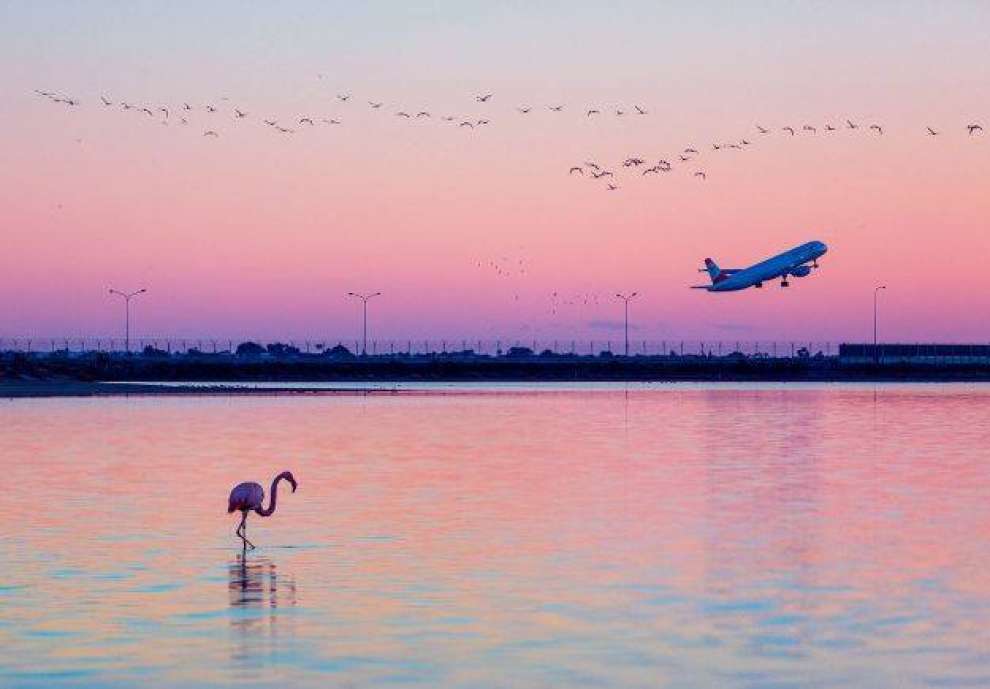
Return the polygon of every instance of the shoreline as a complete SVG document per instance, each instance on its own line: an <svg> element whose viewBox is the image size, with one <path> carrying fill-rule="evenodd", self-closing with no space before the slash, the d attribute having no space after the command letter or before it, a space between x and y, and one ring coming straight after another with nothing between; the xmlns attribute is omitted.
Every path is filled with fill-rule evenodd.
<svg viewBox="0 0 990 689"><path fill-rule="evenodd" d="M643 384L647 383L668 384L690 383L697 384L775 384L779 385L854 384L990 384L986 378L882 377L854 377L765 379L741 377L660 379L562 380L557 379L425 380L289 381L219 381L206 383L161 381L157 382L96 382L73 380L0 380L0 399L67 398L152 396L181 397L208 396L311 396L316 395L351 396L419 394L437 392L454 394L470 392L470 385L489 386L499 392L513 392L512 386L498 391L497 385L541 386L548 385ZM440 386L444 385L464 386L464 389L432 390L420 386ZM340 387L332 387L335 382L348 384Z"/></svg>
<svg viewBox="0 0 990 689"><path fill-rule="evenodd" d="M243 395L266 396L326 394L353 394L362 395L374 392L392 393L388 390L309 387L257 387L233 381L228 384L198 385L114 382L98 382L51 380L24 380L8 381L0 380L0 399L59 398L150 396L234 396Z"/></svg>

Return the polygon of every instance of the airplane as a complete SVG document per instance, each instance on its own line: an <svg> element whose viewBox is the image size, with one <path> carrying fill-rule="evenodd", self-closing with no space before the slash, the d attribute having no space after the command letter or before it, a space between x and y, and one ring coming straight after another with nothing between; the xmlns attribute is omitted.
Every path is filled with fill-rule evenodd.
<svg viewBox="0 0 990 689"><path fill-rule="evenodd" d="M707 272L713 284L691 286L692 289L703 289L710 292L738 291L751 287L761 288L764 281L781 278L781 288L789 285L788 276L801 278L807 276L813 268L818 268L817 259L827 252L827 247L822 241L811 241L744 269L722 269L710 258L705 258L705 267L698 272Z"/></svg>

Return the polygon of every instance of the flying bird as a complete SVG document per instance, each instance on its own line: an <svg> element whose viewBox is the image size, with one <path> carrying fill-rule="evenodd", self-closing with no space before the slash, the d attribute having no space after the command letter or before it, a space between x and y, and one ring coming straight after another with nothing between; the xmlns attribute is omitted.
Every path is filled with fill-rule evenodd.
<svg viewBox="0 0 990 689"><path fill-rule="evenodd" d="M522 106L524 107L518 107L517 109L520 113L524 114L528 114L531 110L531 107L527 106Z"/></svg>
<svg viewBox="0 0 990 689"><path fill-rule="evenodd" d="M814 133L816 133L816 128L810 125L804 125L802 128L803 131L808 131Z"/></svg>
<svg viewBox="0 0 990 689"><path fill-rule="evenodd" d="M562 105L558 105L556 106L548 106L551 111L557 112L561 112L564 106Z"/></svg>
<svg viewBox="0 0 990 689"><path fill-rule="evenodd" d="M149 108L145 107L140 109L140 110L150 116L154 116L154 112Z"/></svg>
<svg viewBox="0 0 990 689"><path fill-rule="evenodd" d="M793 127L787 126L782 128L782 131L786 131L790 133L792 136L795 135L795 131Z"/></svg>
<svg viewBox="0 0 990 689"><path fill-rule="evenodd" d="M217 109L215 106L211 105L207 105L206 107L207 111L211 113L216 113Z"/></svg>
<svg viewBox="0 0 990 689"><path fill-rule="evenodd" d="M247 116L247 112L240 111L240 110L236 108L234 109L235 117L239 118L243 118Z"/></svg>
<svg viewBox="0 0 990 689"><path fill-rule="evenodd" d="M158 111L164 113L165 119L169 119L169 112L168 108L164 107L160 107L159 109L158 107Z"/></svg>
<svg viewBox="0 0 990 689"><path fill-rule="evenodd" d="M294 129L287 128L280 126L276 126L277 131L281 132L282 133L294 133Z"/></svg>
<svg viewBox="0 0 990 689"><path fill-rule="evenodd" d="M598 170L600 169L600 166L594 162L586 161L584 165L597 171Z"/></svg>
<svg viewBox="0 0 990 689"><path fill-rule="evenodd" d="M321 121L326 124L331 125L338 125L342 123L338 120L333 118L329 119L323 119Z"/></svg>
<svg viewBox="0 0 990 689"><path fill-rule="evenodd" d="M877 131L878 135L882 135L883 134L883 130L879 125L875 124L871 125L870 125L869 129Z"/></svg>
<svg viewBox="0 0 990 689"><path fill-rule="evenodd" d="M978 131L982 133L983 129L981 125L977 124L968 124L967 128L969 135L973 135L974 133Z"/></svg>
<svg viewBox="0 0 990 689"><path fill-rule="evenodd" d="M929 126L929 127L926 128L928 133L932 136L936 136L939 133Z"/></svg>
<svg viewBox="0 0 990 689"><path fill-rule="evenodd" d="M212 130L208 130L204 132L204 136L208 136L219 137L219 135L216 131Z"/></svg>
<svg viewBox="0 0 990 689"><path fill-rule="evenodd" d="M368 105L369 104L371 108L376 109L380 108L383 104L382 102L378 102L368 101Z"/></svg>
<svg viewBox="0 0 990 689"><path fill-rule="evenodd" d="M337 97L341 102L345 102L350 98L349 94L338 94Z"/></svg>
<svg viewBox="0 0 990 689"><path fill-rule="evenodd" d="M466 126L471 128L475 127L473 123L468 121L464 121L459 124L459 127L464 127Z"/></svg>
<svg viewBox="0 0 990 689"><path fill-rule="evenodd" d="M637 112L637 114L641 115L645 115L649 113L646 110L641 107L637 105L633 106Z"/></svg>
<svg viewBox="0 0 990 689"><path fill-rule="evenodd" d="M699 177L703 180L706 180L706 174L702 171L696 171L694 174L695 177Z"/></svg>
<svg viewBox="0 0 990 689"><path fill-rule="evenodd" d="M276 120L271 120L265 119L264 118L263 123L269 126L275 126L277 122Z"/></svg>
<svg viewBox="0 0 990 689"><path fill-rule="evenodd" d="M758 131L762 134L769 134L770 132L769 130L759 125L756 125Z"/></svg>
<svg viewBox="0 0 990 689"><path fill-rule="evenodd" d="M619 189L617 185L610 183L606 186L608 191L613 191Z"/></svg>
<svg viewBox="0 0 990 689"><path fill-rule="evenodd" d="M826 124L825 126L825 130L828 131L836 131L836 128L830 124Z"/></svg>
<svg viewBox="0 0 990 689"><path fill-rule="evenodd" d="M858 128L858 125L847 119L847 127L850 129L854 129Z"/></svg>
<svg viewBox="0 0 990 689"><path fill-rule="evenodd" d="M191 111L192 109L192 107L187 103L183 103L183 109L187 111Z"/></svg>
<svg viewBox="0 0 990 689"><path fill-rule="evenodd" d="M679 158L681 162L686 162L690 160L691 160L690 156L680 155L679 154Z"/></svg>
<svg viewBox="0 0 990 689"><path fill-rule="evenodd" d="M396 112L396 116L400 117L411 118L411 115L403 111Z"/></svg>
<svg viewBox="0 0 990 689"><path fill-rule="evenodd" d="M589 109L587 112L587 116L590 116L596 114L600 114L600 111L596 109Z"/></svg>
<svg viewBox="0 0 990 689"><path fill-rule="evenodd" d="M109 106L113 104L105 95L101 95L101 99L103 103L105 106Z"/></svg>
<svg viewBox="0 0 990 689"><path fill-rule="evenodd" d="M291 472L283 471L276 476L271 483L269 503L267 508L263 507L264 495L264 490L261 485L253 482L244 482L237 485L231 490L228 502L228 515L239 510L242 515L240 522L235 532L238 537L242 539L244 547L254 549L254 545L246 538L246 519L249 512L254 511L260 516L267 517L274 513L277 505L277 493L279 482L285 480L291 485L293 494L296 490L298 485Z"/></svg>
<svg viewBox="0 0 990 689"><path fill-rule="evenodd" d="M581 174L583 175L584 171L581 167L577 166L574 166L569 169L569 174L572 174L576 172Z"/></svg>
<svg viewBox="0 0 990 689"><path fill-rule="evenodd" d="M622 116L626 113L624 111L620 109L616 109L616 113L615 111L616 116Z"/></svg>
<svg viewBox="0 0 990 689"><path fill-rule="evenodd" d="M477 121L477 125L481 126L483 125L487 125L489 124L489 120L485 119L480 119L478 120Z"/></svg>
<svg viewBox="0 0 990 689"><path fill-rule="evenodd" d="M314 126L314 123L312 119L308 117L304 117L299 119L298 124L307 124L309 125Z"/></svg>
<svg viewBox="0 0 990 689"><path fill-rule="evenodd" d="M431 116L429 112L425 111L420 111L416 113L416 118L425 117L429 117Z"/></svg>
<svg viewBox="0 0 990 689"><path fill-rule="evenodd" d="M476 98L477 102L484 103L488 101L489 101L493 94L489 93L488 94L475 96L477 97Z"/></svg>
<svg viewBox="0 0 990 689"><path fill-rule="evenodd" d="M691 148L687 148L682 152L687 153L694 154L698 154L699 152L695 149Z"/></svg>

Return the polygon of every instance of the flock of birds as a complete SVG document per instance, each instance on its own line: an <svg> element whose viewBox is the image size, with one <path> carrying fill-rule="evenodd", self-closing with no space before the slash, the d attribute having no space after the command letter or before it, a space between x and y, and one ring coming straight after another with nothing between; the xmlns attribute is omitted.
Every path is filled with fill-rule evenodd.
<svg viewBox="0 0 990 689"><path fill-rule="evenodd" d="M690 165L694 177L702 181L707 180L707 173L697 165L702 154L696 147L686 147L672 157L673 163L665 158L661 158L654 164L649 164L645 158L636 156L626 158L621 161L621 167L628 170L638 171L641 176L658 175L671 172L678 164ZM615 191L620 188L615 182L616 172L605 167L594 161L585 161L569 168L568 173L595 180L606 179L606 191ZM713 152L741 150L754 144L746 138L731 142L715 142L710 145ZM798 132L813 135L818 134L820 128L806 123L799 130L792 126L781 127L778 131L793 136L798 136ZM859 130L863 125L847 119L841 128L827 122L821 130L826 133L838 132L840 128L848 131ZM983 133L983 127L976 123L969 123L965 128L969 136ZM880 124L873 123L867 126L865 130L881 137L885 131ZM755 129L759 137L771 135L775 130L757 124ZM929 126L925 129L929 136L938 136L942 133Z"/></svg>
<svg viewBox="0 0 990 689"><path fill-rule="evenodd" d="M653 175L659 177L671 172L677 167L686 168L696 180L705 181L709 175L701 166L703 159L702 150L688 145L674 155L649 161L643 156L628 156L612 169L591 159L569 167L568 175L603 181L607 191L618 191L617 171L637 174L642 177ZM103 108L116 108L149 118L164 125L193 126L194 115L206 115L206 124L200 122L204 137L219 138L224 115L235 122L254 119L251 113L238 107L211 103L195 106L185 101L178 106L140 104L124 100L114 100L104 94L99 97ZM841 130L852 131L861 129L876 136L884 136L884 127L878 123L862 124L847 119L841 126L827 123L820 128L810 124L781 127L775 130L757 124L753 140L778 132L791 137L820 134L831 135ZM319 126L338 126L344 124L340 115L323 117L300 113L288 119L265 117L257 121L279 134L289 135ZM458 129L474 129L489 126L492 122L491 117L466 116L445 114L437 117L429 110L394 110L394 116L404 120L438 120ZM640 117L649 115L649 110L635 104L630 110L622 107L606 110L590 106L577 111L585 118L594 118L609 114L615 117ZM36 89L35 94L71 108L82 106L80 99L51 91ZM710 143L710 151L715 152L743 150L753 145L751 139L743 138L736 141ZM493 92L474 95L475 106L487 106L494 97ZM337 93L334 98L338 106L350 105L354 99L347 93ZM983 134L983 127L976 122L965 125L968 136ZM374 111L386 109L385 101L367 100L365 107ZM527 116L535 110L531 105L519 105L514 108L520 116ZM564 104L551 104L544 107L550 112L561 113L566 110ZM928 125L925 129L927 136L939 136L943 133Z"/></svg>
<svg viewBox="0 0 990 689"><path fill-rule="evenodd" d="M522 298L521 292L525 290L533 296L523 283L532 272L529 260L522 256L503 255L492 258L474 260L474 267L501 281L502 285L510 287L512 302L520 302ZM546 311L552 317L570 309L582 312L612 303L614 296L608 293L591 291L571 292L552 291L538 296L538 300L546 299Z"/></svg>
<svg viewBox="0 0 990 689"><path fill-rule="evenodd" d="M138 104L123 100L115 101L103 93L99 99L105 108L116 107L153 118L164 125L175 123L182 126L191 125L193 113L202 112L213 115L221 112L221 108L215 104L196 106L184 101L180 106ZM308 127L315 127L319 124L328 125L342 125L342 120L337 117L322 117L303 114L294 116L286 120L273 118L261 118L260 122L281 134L294 134ZM490 125L491 118L445 114L436 116L438 120L460 128L473 129ZM35 93L54 102L73 107L82 105L80 99L51 91L36 89ZM428 110L396 110L393 116L409 120L423 120L434 119L434 113ZM250 118L252 114L237 107L225 107L224 111L236 121ZM341 93L334 96L339 106L353 101L351 94ZM366 100L366 107L376 111L384 108L384 101ZM477 104L486 104L493 98L492 93L478 95L473 98ZM208 128L203 131L204 136L220 137L218 129ZM533 111L532 106L520 106L515 109L523 115ZM563 112L564 105L552 105L547 108L554 112ZM636 105L636 112L646 114L645 110ZM599 110L589 110L588 114L599 114ZM229 101L224 96L220 101Z"/></svg>

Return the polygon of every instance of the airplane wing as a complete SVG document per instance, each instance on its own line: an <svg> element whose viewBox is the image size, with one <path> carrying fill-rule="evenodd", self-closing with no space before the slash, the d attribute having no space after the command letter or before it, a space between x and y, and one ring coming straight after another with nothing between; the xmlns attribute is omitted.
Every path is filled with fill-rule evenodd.
<svg viewBox="0 0 990 689"><path fill-rule="evenodd" d="M710 292L711 285L696 285L694 286L690 286L691 289L700 289L709 290Z"/></svg>

